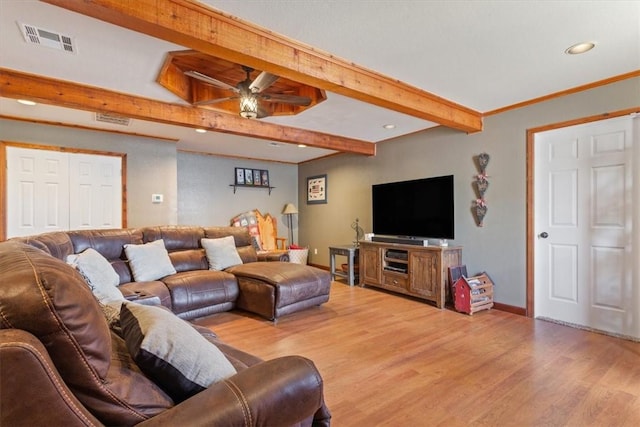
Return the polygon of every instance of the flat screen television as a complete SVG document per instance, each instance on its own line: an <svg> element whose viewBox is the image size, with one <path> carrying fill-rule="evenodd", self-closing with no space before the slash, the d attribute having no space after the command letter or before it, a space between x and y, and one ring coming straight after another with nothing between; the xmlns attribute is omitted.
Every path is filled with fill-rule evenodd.
<svg viewBox="0 0 640 427"><path fill-rule="evenodd" d="M454 239L454 175L443 176L397 182L378 184L372 186L373 234L378 235L442 239Z"/></svg>

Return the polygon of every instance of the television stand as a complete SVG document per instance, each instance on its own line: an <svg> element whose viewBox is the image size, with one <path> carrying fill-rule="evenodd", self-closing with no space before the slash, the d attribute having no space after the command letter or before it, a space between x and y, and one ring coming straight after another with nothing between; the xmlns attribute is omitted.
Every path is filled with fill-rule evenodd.
<svg viewBox="0 0 640 427"><path fill-rule="evenodd" d="M370 241L360 241L360 286L368 285L434 302L438 308L444 308L446 301L451 301L450 288L448 281L448 268L462 264L462 248L454 246L441 247L437 246L422 246Z"/></svg>

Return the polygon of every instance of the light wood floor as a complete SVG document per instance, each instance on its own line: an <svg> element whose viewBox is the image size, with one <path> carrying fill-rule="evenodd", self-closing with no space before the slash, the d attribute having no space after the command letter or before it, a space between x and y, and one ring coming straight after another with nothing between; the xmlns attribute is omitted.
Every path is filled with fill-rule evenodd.
<svg viewBox="0 0 640 427"><path fill-rule="evenodd" d="M369 288L351 287L334 281L330 301L326 304L281 318L276 325L262 319L235 312L219 314L202 319L197 323L210 327L226 342L266 359L292 354L304 355L314 361L325 380L325 398L333 416L332 425L337 427L364 426L640 426L640 343L633 342L494 310L480 312L470 316Z"/></svg>

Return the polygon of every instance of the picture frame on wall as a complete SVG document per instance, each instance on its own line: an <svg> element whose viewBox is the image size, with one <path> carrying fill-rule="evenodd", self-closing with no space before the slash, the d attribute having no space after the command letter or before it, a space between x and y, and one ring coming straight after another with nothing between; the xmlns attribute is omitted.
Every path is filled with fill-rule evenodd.
<svg viewBox="0 0 640 427"><path fill-rule="evenodd" d="M319 175L310 177L307 178L307 204L327 204L327 174L323 175Z"/></svg>
<svg viewBox="0 0 640 427"><path fill-rule="evenodd" d="M251 169L246 169L246 168L244 169L245 173L245 185L253 185L253 170Z"/></svg>
<svg viewBox="0 0 640 427"><path fill-rule="evenodd" d="M259 170L253 170L253 184L257 186L261 186L262 185L261 180L261 171Z"/></svg>
<svg viewBox="0 0 640 427"><path fill-rule="evenodd" d="M270 187L269 174L268 170L261 170L261 182L262 186L266 187Z"/></svg>
<svg viewBox="0 0 640 427"><path fill-rule="evenodd" d="M245 183L245 172L244 168L235 168L235 184L238 185L244 185Z"/></svg>

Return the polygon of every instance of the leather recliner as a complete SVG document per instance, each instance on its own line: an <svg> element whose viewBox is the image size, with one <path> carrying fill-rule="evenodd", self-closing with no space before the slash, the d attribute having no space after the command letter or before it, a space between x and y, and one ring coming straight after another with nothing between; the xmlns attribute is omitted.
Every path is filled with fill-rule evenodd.
<svg viewBox="0 0 640 427"><path fill-rule="evenodd" d="M312 361L297 355L265 361L220 342L211 331L201 328L200 332L223 352L238 372L234 375L177 404L138 368L128 352L123 339L109 327L99 305L79 273L59 259L41 250L17 241L0 242L0 425L62 425L66 426L107 425L138 425L303 426L329 426L330 415L324 403L322 379Z"/></svg>

